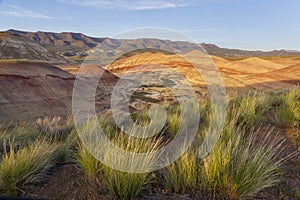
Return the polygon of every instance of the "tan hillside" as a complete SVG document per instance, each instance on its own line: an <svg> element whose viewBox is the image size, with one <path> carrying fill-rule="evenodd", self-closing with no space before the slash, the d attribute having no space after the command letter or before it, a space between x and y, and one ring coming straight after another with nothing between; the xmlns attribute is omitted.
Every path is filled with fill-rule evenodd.
<svg viewBox="0 0 300 200"><path fill-rule="evenodd" d="M276 85L277 87L280 86L284 85L286 86L290 86L290 84L300 84L300 65L293 65L295 66L291 66L276 70L264 73L263 73L252 75L246 77L245 81L248 85L251 84L258 84L267 85L267 87L270 87L275 86L276 82L281 82L281 84L280 85Z"/></svg>
<svg viewBox="0 0 300 200"><path fill-rule="evenodd" d="M259 58L252 58L236 61L231 61L215 56L205 56L201 57L201 54L194 51L184 54L185 58L191 59L200 65L203 72L207 71L207 66L213 61L218 68L228 92L238 90L242 88L249 88L248 86L253 85L254 88L260 89L262 88L258 85L267 82L273 84L268 84L268 88L289 87L296 82L294 81L300 79L299 73L300 71L299 65L288 67L283 65ZM130 57L120 59L108 66L108 70L119 75L134 73L140 73L144 71L155 70L161 69L161 77L167 77L171 73L170 69L164 68L159 64L167 66L176 71L184 75L189 82L197 89L200 86L206 85L199 73L189 62L179 55L168 55L161 53L153 53L147 52L134 55Z"/></svg>
<svg viewBox="0 0 300 200"><path fill-rule="evenodd" d="M228 70L232 70L240 72L241 74L260 73L271 71L277 69L283 68L286 66L262 59L253 57L255 58L250 58L238 61L236 61L230 62L224 65L218 66L219 68Z"/></svg>
<svg viewBox="0 0 300 200"><path fill-rule="evenodd" d="M217 66L223 66L230 62L230 61L227 60L223 58L216 56L211 56L211 57Z"/></svg>
<svg viewBox="0 0 300 200"><path fill-rule="evenodd" d="M282 56L264 57L263 59L276 63L287 66L291 66L294 65L299 64L300 60L300 56L295 55L293 56Z"/></svg>

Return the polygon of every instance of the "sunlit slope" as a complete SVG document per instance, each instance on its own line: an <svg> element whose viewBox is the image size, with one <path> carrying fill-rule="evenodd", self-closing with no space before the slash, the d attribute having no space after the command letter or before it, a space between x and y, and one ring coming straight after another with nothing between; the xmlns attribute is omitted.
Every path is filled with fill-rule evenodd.
<svg viewBox="0 0 300 200"><path fill-rule="evenodd" d="M134 73L140 73L153 70L162 70L161 77L168 77L168 73L174 70L182 74L194 86L206 84L202 75L209 71L213 70L213 64L217 67L218 71L221 75L225 86L229 88L242 88L251 85L260 89L259 85L268 82L278 82L277 84L273 83L274 88L291 86L295 81L300 79L299 72L300 60L298 65L288 66L260 58L249 58L237 61L231 61L215 56L209 56L197 51L192 51L183 55L167 55L161 52L152 53L148 52L138 54L117 60L107 67L108 70L119 75ZM268 87L273 88L272 84L268 84ZM190 61L195 65L193 66Z"/></svg>

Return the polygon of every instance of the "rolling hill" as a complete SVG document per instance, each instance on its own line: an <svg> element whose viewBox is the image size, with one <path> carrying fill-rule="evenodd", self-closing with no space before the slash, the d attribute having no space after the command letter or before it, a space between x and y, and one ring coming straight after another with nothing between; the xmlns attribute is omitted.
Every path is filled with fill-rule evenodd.
<svg viewBox="0 0 300 200"><path fill-rule="evenodd" d="M225 64L221 64L220 61L217 61L218 66L223 70L232 70L238 73L243 74L253 74L266 72L278 69L284 68L286 66L278 64L260 58L254 57L253 58L249 58L237 61L235 61L229 62Z"/></svg>
<svg viewBox="0 0 300 200"><path fill-rule="evenodd" d="M30 119L46 115L65 115L72 103L72 94L75 78L74 74L94 76L98 73L104 73L96 94L96 102L97 112L110 107L110 96L113 88L121 75L138 75L145 79L143 72L156 71L151 73L146 81L150 84L137 89L137 93L134 95L138 102L164 100L172 100L172 92L152 82L158 78L162 83L167 83L170 87L179 89L178 85L184 81L173 72L178 72L188 81L199 96L207 95L206 83L201 75L182 55L195 61L202 73L209 73L208 65L213 60L218 69L228 93L244 92L250 89L270 89L288 87L299 84L300 74L300 59L296 52L285 51L255 52L220 48L214 45L201 44L212 56L205 55L202 48L197 44L187 42L153 39L119 40L108 38L92 38L79 33L69 33L25 32L13 30L0 33L0 103L1 107L0 114L0 121L7 120ZM72 59L85 59L89 52L87 59L96 59L95 63L91 62L83 71L79 71L78 65ZM88 90L89 84L79 90ZM225 59L233 55L238 59ZM110 60L115 60L111 64L107 65ZM92 49L99 44L99 48ZM124 55L120 52L129 52ZM133 104L136 109L139 105ZM260 56L249 58L247 56ZM183 92L187 88L181 88ZM264 55L268 57L259 57Z"/></svg>
<svg viewBox="0 0 300 200"><path fill-rule="evenodd" d="M291 87L295 84L299 83L300 79L300 65L287 66L256 57L244 59L236 61L230 61L213 55L211 58L219 70L220 73L228 93L239 91L244 92L250 89L270 89ZM161 53L152 53L148 52L135 55L118 60L108 66L108 70L120 76L125 75L142 73L153 70L160 70L161 72L159 76L172 80L171 69L176 71L184 75L187 80L191 83L196 91L201 94L205 94L207 92L203 88L206 84L205 82L197 70L183 58L177 55L168 55ZM186 54L186 56L196 56L198 55L191 52ZM148 87L143 91L154 90ZM205 71L205 64L201 68ZM198 62L202 64L201 57ZM157 91L161 89L157 88L153 89ZM169 69L159 65L171 68ZM158 77L157 76L152 78L154 79Z"/></svg>
<svg viewBox="0 0 300 200"><path fill-rule="evenodd" d="M65 117L71 109L72 103L72 92L73 92L75 76L48 63L21 61L7 61L3 62L0 62L0 122L9 121L28 121L33 120L38 117L59 115ZM103 78L97 89L95 97L97 104L96 108L99 112L110 106L109 92L118 79L119 78L100 68L104 74ZM88 89L89 85L85 85L84 91ZM98 66L94 66L95 69Z"/></svg>
<svg viewBox="0 0 300 200"><path fill-rule="evenodd" d="M214 44L211 44L201 43L201 45L210 55L214 55L225 58L238 59L242 58L259 57L285 56L292 55L300 55L300 52L298 51L284 50L264 51L253 51L236 49L222 48Z"/></svg>
<svg viewBox="0 0 300 200"><path fill-rule="evenodd" d="M0 114L0 121L21 120L27 119L25 120L33 119L40 116L51 115L57 115L66 116L68 108L70 108L72 89L74 80L74 76L49 64L44 63L12 62L2 62L0 65L0 103L1 107Z"/></svg>
<svg viewBox="0 0 300 200"><path fill-rule="evenodd" d="M48 62L55 65L71 65L75 63L75 62L57 54L54 52L42 46L35 42L30 40L23 36L18 34L13 34L9 32L0 32L0 58L1 60L6 59L10 59L19 60L17 59L34 60L39 61Z"/></svg>
<svg viewBox="0 0 300 200"><path fill-rule="evenodd" d="M105 46L115 50L111 52L106 52L105 56L118 55L118 51L128 52L137 48L142 49L146 46L149 48L158 49L158 48L167 50L173 53L185 53L199 48L199 46L207 51L210 55L214 55L220 57L229 58L233 57L238 58L261 57L266 56L277 56L300 55L300 52L284 50L277 50L268 52L260 51L249 51L234 49L223 48L216 46L218 45L204 43L198 44L182 41L175 41L155 39L146 38L142 38L134 40L116 39L101 37L103 38L90 37L80 33L64 32L60 33L46 32L28 32L9 29L11 30L5 31L17 35L21 35L31 41L37 43L46 48L60 54L77 59L81 59L86 57L90 50L100 44L100 49L105 49Z"/></svg>

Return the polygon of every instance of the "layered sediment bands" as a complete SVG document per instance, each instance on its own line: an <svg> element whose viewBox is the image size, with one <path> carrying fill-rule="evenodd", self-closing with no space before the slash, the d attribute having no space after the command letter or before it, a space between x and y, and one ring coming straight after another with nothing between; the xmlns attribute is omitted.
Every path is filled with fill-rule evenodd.
<svg viewBox="0 0 300 200"><path fill-rule="evenodd" d="M232 61L214 56L210 56L220 74L223 80L223 83L229 93L238 91L245 92L249 89L265 89L288 88L298 84L300 80L300 66L298 60L298 65L295 60L291 66L289 62L284 62L288 65L281 64L260 58L249 58L236 61ZM206 84L201 74L209 70L204 63L199 56L193 52L186 53L184 57L199 58L202 64L199 66L200 74L193 66L178 55L167 55L160 53L151 53L149 52L135 55L118 60L111 64L107 69L113 73L117 74L119 76L126 74L141 73L155 69L162 65L169 67L184 75L187 80L197 89ZM168 69L162 69L164 77L171 80L173 78L168 75ZM202 93L205 92L203 89Z"/></svg>
<svg viewBox="0 0 300 200"><path fill-rule="evenodd" d="M34 120L36 117L53 115L66 116L71 109L72 105L72 95L75 76L49 64L41 63L19 62L0 63L0 122L7 121L22 120ZM95 97L97 104L97 112L106 107L109 107L110 103L110 95L114 82L118 80L117 77L104 70L104 75L99 83Z"/></svg>
<svg viewBox="0 0 300 200"><path fill-rule="evenodd" d="M71 100L72 91L72 87L75 77L49 64L42 63L12 62L0 63L0 121L17 120L30 120L40 116L51 115L66 115L69 108L69 104Z"/></svg>

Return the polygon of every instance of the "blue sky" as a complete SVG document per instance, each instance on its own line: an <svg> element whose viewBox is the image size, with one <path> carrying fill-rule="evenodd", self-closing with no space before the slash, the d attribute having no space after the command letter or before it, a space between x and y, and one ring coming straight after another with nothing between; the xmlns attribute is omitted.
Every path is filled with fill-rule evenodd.
<svg viewBox="0 0 300 200"><path fill-rule="evenodd" d="M0 0L0 30L15 29L31 31L41 31L62 32L66 31L81 32L88 35L101 37L106 36L112 36L120 32L141 27L158 27L176 30L185 34L198 42L213 43L223 47L255 50L290 49L300 50L300 0L192 0L190 1L184 0L72 0Z"/></svg>

